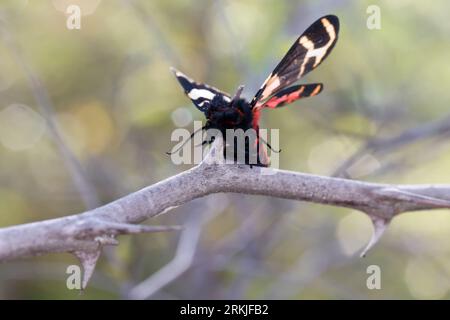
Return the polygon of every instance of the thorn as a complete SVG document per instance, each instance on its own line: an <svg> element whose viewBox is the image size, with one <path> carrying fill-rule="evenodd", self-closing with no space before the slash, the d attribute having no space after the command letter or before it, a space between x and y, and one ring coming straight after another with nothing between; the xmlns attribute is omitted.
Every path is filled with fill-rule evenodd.
<svg viewBox="0 0 450 320"><path fill-rule="evenodd" d="M140 225L125 223L121 223L109 222L103 227L103 231L109 234L125 234L148 233L160 232L173 231L177 231L182 229L182 227L177 225L173 226L162 226L144 225ZM108 245L113 243L104 243Z"/></svg>
<svg viewBox="0 0 450 320"><path fill-rule="evenodd" d="M178 207L179 206L170 206L166 208L155 216L153 217L156 217L164 214ZM180 229L183 229L182 225L181 227L180 225Z"/></svg>
<svg viewBox="0 0 450 320"><path fill-rule="evenodd" d="M156 226L138 225L126 223L106 222L102 221L99 228L91 231L93 233L101 233L106 235L96 236L94 239L98 245L97 249L90 251L74 251L73 253L79 260L83 269L82 290L86 288L88 283L92 276L101 253L101 248L106 245L118 245L119 242L114 238L114 235L119 234L149 233L152 232L177 231L183 228L180 226ZM88 234L84 234L85 238Z"/></svg>
<svg viewBox="0 0 450 320"><path fill-rule="evenodd" d="M374 230L372 234L371 238L367 245L364 249L360 255L360 257L365 257L368 251L378 242L390 223L390 220L381 218L380 217L369 214L370 219L371 219Z"/></svg>
<svg viewBox="0 0 450 320"><path fill-rule="evenodd" d="M82 286L82 290L86 289L88 283L92 276L95 269L96 264L100 256L101 251L100 246L97 250L93 251L77 251L73 252L74 254L79 260L83 269Z"/></svg>
<svg viewBox="0 0 450 320"><path fill-rule="evenodd" d="M394 196L398 199L406 201L414 201L433 206L441 206L450 207L450 201L445 199L441 199L425 195L407 191L396 188L385 188L380 191L380 193Z"/></svg>
<svg viewBox="0 0 450 320"><path fill-rule="evenodd" d="M101 245L102 246L109 245L113 246L112 245L116 246L120 243L119 242L118 240L113 237L115 236L109 236L105 235L103 236L98 236L93 239Z"/></svg>

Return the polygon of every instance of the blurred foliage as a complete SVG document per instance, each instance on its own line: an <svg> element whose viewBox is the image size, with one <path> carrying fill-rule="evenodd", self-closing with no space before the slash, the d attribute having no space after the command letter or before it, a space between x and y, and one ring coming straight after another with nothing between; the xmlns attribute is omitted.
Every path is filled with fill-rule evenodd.
<svg viewBox="0 0 450 320"><path fill-rule="evenodd" d="M449 116L450 94L445 84L450 82L449 1L439 0L429 3L417 0L375 1L328 0L312 1L247 0L155 1L62 1L1 0L0 5L0 24L20 47L25 59L42 79L55 108L54 113L67 144L85 169L102 202L107 202L184 170L190 166L175 166L165 154L173 144L170 140L171 131L181 124L192 130L192 120L202 120L203 116L186 98L168 68L173 65L199 81L203 81L232 93L239 84L246 84L245 94L249 99L297 36L318 17L331 13L338 15L341 22L340 38L333 52L322 66L307 76L306 82L325 82L323 94L282 109L265 111L262 120L264 128L280 128L281 168L330 176L370 139L393 137L408 129ZM335 299L339 298L404 299L450 298L450 213L446 211L408 213L396 218L379 245L363 260L357 254L372 233L369 219L360 213L345 209L247 195L215 195L190 203L148 223L184 223L188 216L216 214L204 227L192 267L152 298L240 298ZM0 227L77 213L86 209L51 137L21 67L4 41L0 39ZM103 257L89 289L82 295L65 288L66 266L77 263L70 255L54 255L0 264L0 298L64 298L68 299L125 298L127 289L143 280L171 260L176 249L178 234L171 233L122 237L120 246ZM405 183L448 183L450 179L450 146L445 135L429 138L382 152L368 152L347 170L348 177L370 181ZM83 13L81 30L67 30L64 10L70 2L80 4ZM366 268L374 263L382 269L382 290L368 290ZM381 30L368 30L366 8L376 2L381 10Z"/></svg>

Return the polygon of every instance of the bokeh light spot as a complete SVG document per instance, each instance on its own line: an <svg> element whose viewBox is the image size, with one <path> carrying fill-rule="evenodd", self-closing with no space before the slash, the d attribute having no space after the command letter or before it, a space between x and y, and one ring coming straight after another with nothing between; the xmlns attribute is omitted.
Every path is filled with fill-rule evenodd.
<svg viewBox="0 0 450 320"><path fill-rule="evenodd" d="M72 112L66 112L58 115L58 119L64 135L65 141L68 145L80 158L88 155L97 155L101 153L112 144L115 136L115 128L112 120L108 112L103 105L97 102L90 102L85 104L75 106Z"/></svg>
<svg viewBox="0 0 450 320"><path fill-rule="evenodd" d="M342 163L347 159L349 154L351 154L356 151L357 143L356 143L349 139L344 137L334 137L329 139L328 139L314 147L311 151L308 158L308 166L312 172L319 174L328 174L334 170Z"/></svg>
<svg viewBox="0 0 450 320"><path fill-rule="evenodd" d="M11 150L18 151L27 149L31 147L40 140L45 130L45 121L43 117L26 105L20 104L13 104L0 111L0 143L5 147Z"/></svg>
<svg viewBox="0 0 450 320"><path fill-rule="evenodd" d="M188 125L192 122L192 114L189 109L188 109L184 107L180 107L173 111L171 115L171 118L175 126L180 127L184 127Z"/></svg>
<svg viewBox="0 0 450 320"><path fill-rule="evenodd" d="M436 256L447 255L450 253L450 239L449 235L450 225L450 218L448 210L434 210L432 211L422 211L403 214L393 220L389 229L396 241L416 252L427 252L431 254L432 251ZM439 242L439 246L435 244Z"/></svg>
<svg viewBox="0 0 450 320"><path fill-rule="evenodd" d="M362 213L354 211L341 219L338 224L337 229L337 235L339 243L344 253L348 255L352 255L363 248L368 242L373 231L370 221L368 217Z"/></svg>
<svg viewBox="0 0 450 320"><path fill-rule="evenodd" d="M102 104L95 102L90 102L92 103L84 104L77 108L75 115L81 124L86 135L85 136L86 140L84 144L87 152L90 154L97 154L101 153L112 144L115 136L115 129L114 124L108 112Z"/></svg>
<svg viewBox="0 0 450 320"><path fill-rule="evenodd" d="M417 299L439 299L444 297L450 288L450 285L447 277L443 275L435 261L429 260L433 258L421 258L417 257L410 260L406 268L404 279L412 296Z"/></svg>

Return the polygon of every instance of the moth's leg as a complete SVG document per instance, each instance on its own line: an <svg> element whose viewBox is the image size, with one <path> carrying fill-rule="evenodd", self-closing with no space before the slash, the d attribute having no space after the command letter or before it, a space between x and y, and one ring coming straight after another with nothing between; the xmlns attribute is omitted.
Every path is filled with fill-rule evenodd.
<svg viewBox="0 0 450 320"><path fill-rule="evenodd" d="M205 140L200 144L195 145L195 147L203 146L209 143L212 143L210 141L206 140Z"/></svg>
<svg viewBox="0 0 450 320"><path fill-rule="evenodd" d="M214 138L216 137L212 136L210 140L205 140L200 144L194 146L196 147L203 146L207 144L210 144L214 142Z"/></svg>
<svg viewBox="0 0 450 320"><path fill-rule="evenodd" d="M207 129L207 127L206 125L201 128L195 131L190 135L189 139L188 139L179 147L175 151L171 152L166 152L166 154L171 155L177 152L186 145L186 143L190 141L198 132L202 132L205 129Z"/></svg>
<svg viewBox="0 0 450 320"><path fill-rule="evenodd" d="M257 137L271 150L276 153L280 153L281 151L281 149L277 150L274 150L270 144L262 138L259 136Z"/></svg>

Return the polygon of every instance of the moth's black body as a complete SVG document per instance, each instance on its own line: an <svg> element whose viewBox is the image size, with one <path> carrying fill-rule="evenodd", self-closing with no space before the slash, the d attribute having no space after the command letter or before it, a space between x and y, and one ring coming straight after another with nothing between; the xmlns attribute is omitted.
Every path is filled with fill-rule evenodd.
<svg viewBox="0 0 450 320"><path fill-rule="evenodd" d="M274 70L265 81L250 103L240 97L241 88L233 99L226 93L205 84L197 83L179 71L172 69L179 82L196 107L205 114L207 121L203 129L216 129L220 131L225 139L227 129L235 130L240 129L245 130L254 129L256 133L256 140L245 142L245 163L260 166L267 166L269 162L265 149L261 142L266 143L258 136L260 112L262 108L277 108L290 103L298 99L319 94L324 87L321 83L289 86L319 65L332 50L337 40L339 28L339 21L336 16L328 15L317 20L300 36ZM249 163L249 155L257 155L257 162ZM236 143L235 145L234 156L236 161ZM227 158L227 151L225 147L224 151ZM210 139L203 143L211 142Z"/></svg>
<svg viewBox="0 0 450 320"><path fill-rule="evenodd" d="M253 118L252 108L249 102L245 99L239 98L230 102L224 100L222 96L216 94L211 101L208 109L204 112L207 119L205 126L203 128L204 130L213 129L217 129L226 140L224 151L224 157L228 159L232 158L235 162L238 161L238 152L239 142L237 138L234 138L233 147L230 146L231 142L227 136L227 130L236 130L240 129L244 132L252 128ZM255 133L253 142L247 138L244 142L244 162L248 164L258 166L266 166L267 164L261 162L257 155L258 148ZM207 137L203 144L212 142L215 137ZM254 159L253 163L249 163L252 155ZM257 148L252 147L253 145Z"/></svg>
<svg viewBox="0 0 450 320"><path fill-rule="evenodd" d="M211 101L211 105L205 113L207 119L206 126L209 128L214 128L220 130L224 135L226 129L241 129L246 130L252 128L253 115L250 103L244 99L240 99L233 103L228 103L217 96Z"/></svg>
<svg viewBox="0 0 450 320"><path fill-rule="evenodd" d="M253 129L253 113L251 105L247 100L240 98L229 103L226 102L221 99L216 99L217 95L211 102L209 109L205 113L207 120L205 125L206 129L210 128L219 130L224 138L226 138L228 129L236 130L241 129L245 132L250 129ZM268 164L261 161L265 158L258 157L260 145L257 141L257 135L255 130L254 141L246 137L244 148L245 152L243 161L251 166L267 166ZM224 157L228 159L231 157L235 162L238 161L238 152L239 142L237 138L234 138L233 147L227 146L232 142L227 139L224 150Z"/></svg>

